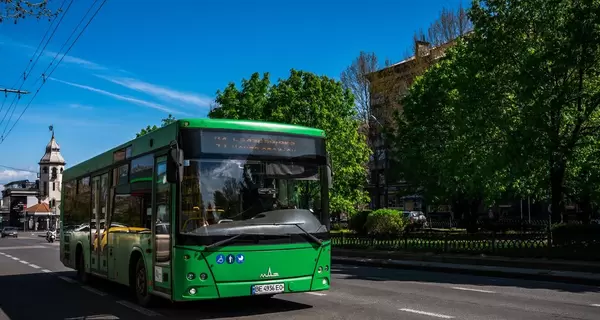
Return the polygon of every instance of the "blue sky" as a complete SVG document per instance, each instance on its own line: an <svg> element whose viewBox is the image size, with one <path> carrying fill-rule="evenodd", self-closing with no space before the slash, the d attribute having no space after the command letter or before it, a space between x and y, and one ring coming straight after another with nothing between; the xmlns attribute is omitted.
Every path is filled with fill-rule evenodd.
<svg viewBox="0 0 600 320"><path fill-rule="evenodd" d="M170 113L177 117L205 117L216 90L223 88L231 81L238 83L255 72L270 72L273 80L287 76L290 68L301 69L336 78L361 50L375 52L383 63L385 57L398 62L410 46L413 32L420 28L426 29L443 7L456 8L461 0L402 1L398 0L327 0L283 1L265 0L247 1L183 0L175 1L109 0L53 74L42 86L39 93L0 147L0 165L37 171L37 164L50 137L48 126L52 124L68 166L76 164L132 138L139 129L149 124L157 124ZM50 24L47 20L29 20L0 24L0 87L20 86L25 67ZM39 78L94 1L76 0L71 7L22 88L33 92L21 98L10 121L10 114L0 126L0 133L8 131L40 85ZM22 178L35 179L35 175L0 167L0 183ZM9 96L0 114L1 120L14 96ZM58 7L63 0L51 0L51 6Z"/></svg>

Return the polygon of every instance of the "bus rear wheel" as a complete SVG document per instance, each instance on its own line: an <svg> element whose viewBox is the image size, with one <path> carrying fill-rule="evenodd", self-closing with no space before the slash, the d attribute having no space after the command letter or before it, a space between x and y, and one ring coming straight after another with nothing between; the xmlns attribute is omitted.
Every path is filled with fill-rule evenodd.
<svg viewBox="0 0 600 320"><path fill-rule="evenodd" d="M77 276L78 280L82 283L85 284L89 282L89 274L86 272L85 267L85 259L82 250L79 250L78 254L77 255L77 260L76 264Z"/></svg>
<svg viewBox="0 0 600 320"><path fill-rule="evenodd" d="M145 307L151 305L152 301L152 295L148 293L147 278L147 271L144 262L141 257L137 262L134 275L134 288L137 301L139 304Z"/></svg>

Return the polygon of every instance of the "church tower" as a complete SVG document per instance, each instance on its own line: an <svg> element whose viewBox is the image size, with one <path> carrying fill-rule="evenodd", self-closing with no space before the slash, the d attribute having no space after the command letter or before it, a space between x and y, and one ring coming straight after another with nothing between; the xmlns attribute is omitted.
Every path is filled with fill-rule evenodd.
<svg viewBox="0 0 600 320"><path fill-rule="evenodd" d="M40 169L39 189L40 193L40 201L49 204L49 206L58 216L60 213L60 207L62 184L62 174L66 163L60 152L60 147L55 139L53 126L49 126L52 133L51 141L47 144L45 152L39 163Z"/></svg>

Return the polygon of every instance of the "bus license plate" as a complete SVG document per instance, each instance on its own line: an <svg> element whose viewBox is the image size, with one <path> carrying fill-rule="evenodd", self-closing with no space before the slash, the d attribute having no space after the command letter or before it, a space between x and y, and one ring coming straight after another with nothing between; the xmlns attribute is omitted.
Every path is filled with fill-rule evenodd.
<svg viewBox="0 0 600 320"><path fill-rule="evenodd" d="M285 288L285 285L281 283L277 284L273 284L257 285L253 285L251 289L252 295L269 294L280 293L284 292Z"/></svg>

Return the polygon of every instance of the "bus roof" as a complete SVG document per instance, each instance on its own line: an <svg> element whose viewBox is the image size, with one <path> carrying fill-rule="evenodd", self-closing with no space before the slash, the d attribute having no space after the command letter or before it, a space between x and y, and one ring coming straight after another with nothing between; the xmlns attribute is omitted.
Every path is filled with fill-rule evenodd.
<svg viewBox="0 0 600 320"><path fill-rule="evenodd" d="M270 122L244 120L222 119L193 118L177 120L173 123L158 129L140 137L129 141L65 170L63 176L63 181L69 181L103 169L112 165L114 152L131 147L131 153L130 158L134 158L145 153L168 146L170 142L176 138L177 127L190 128L203 128L233 130L240 130L306 135L325 138L325 134L323 130L308 127ZM150 140L152 140L152 146L150 146Z"/></svg>

